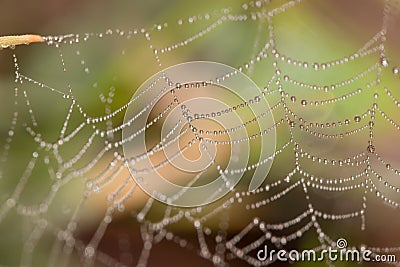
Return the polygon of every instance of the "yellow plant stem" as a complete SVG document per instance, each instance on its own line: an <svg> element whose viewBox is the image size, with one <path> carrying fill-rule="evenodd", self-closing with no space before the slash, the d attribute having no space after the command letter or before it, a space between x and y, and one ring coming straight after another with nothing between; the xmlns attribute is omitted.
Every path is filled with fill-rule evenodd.
<svg viewBox="0 0 400 267"><path fill-rule="evenodd" d="M2 48L15 47L15 46L24 44L27 45L31 43L41 42L45 41L43 37L39 35L29 34L25 34L27 35L20 35L4 36L0 36L0 49Z"/></svg>

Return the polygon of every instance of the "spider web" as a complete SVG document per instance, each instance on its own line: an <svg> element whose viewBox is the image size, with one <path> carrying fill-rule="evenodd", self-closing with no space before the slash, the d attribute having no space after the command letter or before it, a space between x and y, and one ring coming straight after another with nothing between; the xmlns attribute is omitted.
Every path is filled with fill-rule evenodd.
<svg viewBox="0 0 400 267"><path fill-rule="evenodd" d="M395 44L396 1L376 2L382 8L376 15L378 26L368 29L360 40L344 32L342 39L331 33L332 29L317 3L299 1L255 1L236 3L200 13L195 10L185 10L185 15L142 27L123 29L110 29L103 32L46 36L46 43L3 50L14 69L14 76L1 77L3 103L1 125L2 152L0 162L1 204L0 209L1 261L2 266L148 266L173 265L216 266L279 265L276 258L260 261L255 255L265 244L274 249L312 249L316 251L337 247L336 240L343 237L349 242L348 247L371 249L374 257L387 254L399 255L399 188L398 139L400 125L396 118L399 111L399 71L395 63L398 57ZM277 137L277 151L270 157L252 162L244 171L244 179L223 198L206 206L195 208L178 208L160 203L144 193L131 177L122 148L123 117L129 105L145 105L145 103L129 101L136 89L150 76L171 65L194 60L210 60L233 66L253 79L262 90L261 96L268 100L275 122ZM253 192L247 192L248 180L257 165L270 160L275 161L263 185ZM33 56L34 66L25 63L24 57ZM333 266L337 263L326 260L326 265ZM386 264L399 265L399 260Z"/></svg>

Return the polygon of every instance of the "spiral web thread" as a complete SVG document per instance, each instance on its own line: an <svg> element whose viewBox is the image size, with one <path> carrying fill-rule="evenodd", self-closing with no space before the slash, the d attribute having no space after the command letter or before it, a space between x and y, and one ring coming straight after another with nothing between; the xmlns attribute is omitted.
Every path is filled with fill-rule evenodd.
<svg viewBox="0 0 400 267"><path fill-rule="evenodd" d="M258 28L251 57L237 69L251 76L262 67L273 71L260 86L262 94L251 98L263 97L267 98L275 118L274 126L279 134L276 153L250 166L244 172L249 172L267 160L290 161L279 167L291 167L284 172L267 178L261 187L251 193L241 187L235 188L222 200L203 208L183 209L162 205L147 196L132 207L126 203L133 201L140 190L128 172L122 149L121 133L124 124L114 125L113 120L125 112L128 106L137 104L133 100L112 111L113 96L118 93L118 86L111 86L108 95L101 94L100 98L105 107L105 115L92 116L74 95L74 89L70 87L67 92L42 82L39 77L31 77L24 73L18 48L12 52L15 71L14 110L7 135L3 142L1 161L1 182L14 181L14 186L2 200L0 208L0 226L12 215L28 223L21 248L20 266L33 266L40 247L47 242L51 244L48 253L47 266L59 265L68 266L77 261L86 266L122 266L129 265L146 266L156 254L151 251L160 244L167 243L206 259L216 266L266 265L273 264L277 259L260 261L254 256L258 249L267 243L276 248L284 248L300 244L300 240L309 233L315 233L313 249L317 251L329 247L337 247L336 240L347 232L338 226L350 220L361 233L368 231L367 202L376 200L394 214L398 212L399 205L398 164L384 155L387 150L379 147L380 134L387 138L386 133L379 132L377 125L384 124L396 135L400 129L395 117L400 106L396 89L388 87L386 80L392 80L391 86L398 86L399 71L385 49L386 40L393 2L385 0L380 31L353 53L331 61L310 63L294 56L288 57L281 51L275 36L275 18L304 4L301 0L272 5L269 1L254 1L242 4L238 9L226 8L203 14L170 21L150 27L125 31L117 29L100 33L74 34L46 37L48 49L56 49L62 68L60 72L68 73L68 62L77 59L65 56L64 49L91 41L98 42L105 38L133 40L144 39L160 71L164 67L163 58L170 53L189 47L229 23L257 22ZM57 140L47 140L36 130L39 124L30 95L32 90L46 90L46 97L60 96L69 107ZM128 214L133 227L140 228L141 247L131 245L127 229L119 241L118 253L101 246L108 229L120 218L119 213ZM332 69L339 69L363 59L375 61L350 77L347 71L343 71L343 78L339 81L314 84L291 75L290 68L319 75ZM49 214L62 188L78 180L84 186L72 210L64 214L68 219L60 224ZM107 207L103 216L97 220L97 229L88 237L81 234L85 208L88 202L102 191L107 191ZM21 174L16 177L7 167L10 161L17 134L28 135L33 142L33 151ZM161 46L152 42L168 27L168 23L189 29L198 23L208 25L176 44ZM21 200L31 180L39 179L35 171L39 165L46 169L47 176L39 178L51 182L44 199L32 205ZM342 194L356 195L351 211L340 213L326 211L316 204L324 195L339 192L334 198L340 204ZM309 115L342 103L342 107L356 105L362 98L364 110L348 116L338 115L338 119L313 121ZM294 196L301 199L295 213L281 222L270 217L271 205L281 204L281 209L286 209L289 196ZM351 246L368 248L376 254L396 254L400 249L396 244L385 246L359 242L360 238L349 240ZM321 152L306 144L304 140L320 140L314 142L343 142L347 148L344 155L335 150ZM247 214L236 228L230 229L230 211ZM90 69L80 52L76 51L84 73L90 75ZM332 237L323 226L326 221L338 225ZM71 155L63 156L64 147L81 147ZM179 223L189 225L186 235L173 227ZM68 124L74 115L79 123L72 127ZM81 131L87 131L88 135L82 140ZM319 176L319 170L330 169ZM361 146L356 140L365 138ZM111 184L118 185L106 190ZM336 263L325 261L329 266ZM91 89L96 92L97 85ZM398 265L399 261L390 264Z"/></svg>

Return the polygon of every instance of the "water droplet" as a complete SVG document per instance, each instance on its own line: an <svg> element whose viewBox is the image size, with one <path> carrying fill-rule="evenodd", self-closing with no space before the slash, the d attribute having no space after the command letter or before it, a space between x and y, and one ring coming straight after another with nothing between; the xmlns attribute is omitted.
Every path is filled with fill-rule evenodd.
<svg viewBox="0 0 400 267"><path fill-rule="evenodd" d="M85 256L89 258L93 257L95 253L95 251L93 247L89 246L85 248Z"/></svg>
<svg viewBox="0 0 400 267"><path fill-rule="evenodd" d="M295 96L291 96L291 98L290 98L292 102L295 102L296 101L296 97Z"/></svg>
<svg viewBox="0 0 400 267"><path fill-rule="evenodd" d="M367 151L370 153L375 153L375 147L373 145L369 145L367 148Z"/></svg>
<svg viewBox="0 0 400 267"><path fill-rule="evenodd" d="M393 74L398 75L399 71L398 67L394 67L392 71L393 71Z"/></svg>
<svg viewBox="0 0 400 267"><path fill-rule="evenodd" d="M389 64L387 59L384 57L382 57L381 60L381 65L384 67L388 67Z"/></svg>
<svg viewBox="0 0 400 267"><path fill-rule="evenodd" d="M302 106L306 106L307 105L307 101L303 99L302 101L301 99L301 104Z"/></svg>
<svg viewBox="0 0 400 267"><path fill-rule="evenodd" d="M361 117L359 116L355 116L354 119L354 121L358 123L359 122L361 121Z"/></svg>
<svg viewBox="0 0 400 267"><path fill-rule="evenodd" d="M119 204L118 207L117 206L119 212L124 212L125 208L126 207L122 204Z"/></svg>

